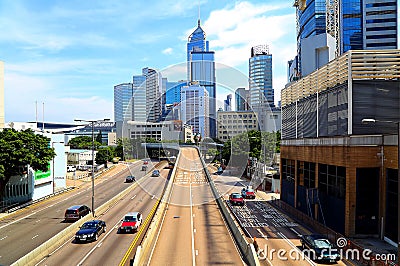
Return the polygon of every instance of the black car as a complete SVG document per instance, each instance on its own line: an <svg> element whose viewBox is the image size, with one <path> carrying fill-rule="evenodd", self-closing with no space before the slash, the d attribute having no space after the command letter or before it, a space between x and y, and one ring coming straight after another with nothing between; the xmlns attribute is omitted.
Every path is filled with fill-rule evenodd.
<svg viewBox="0 0 400 266"><path fill-rule="evenodd" d="M301 236L300 240L302 245L303 251L307 249L310 255L310 258L316 261L323 261L336 262L341 259L340 255L339 248L334 246L327 238L322 235L314 234L310 235L305 235Z"/></svg>
<svg viewBox="0 0 400 266"><path fill-rule="evenodd" d="M130 175L131 176L127 176L125 181L126 183L130 183L135 181L135 177Z"/></svg>
<svg viewBox="0 0 400 266"><path fill-rule="evenodd" d="M154 170L152 173L152 177L159 177L160 175L160 171L158 170Z"/></svg>
<svg viewBox="0 0 400 266"><path fill-rule="evenodd" d="M85 205L76 205L69 207L65 212L65 221L76 221L83 217L84 216L90 213L91 211L89 207Z"/></svg>
<svg viewBox="0 0 400 266"><path fill-rule="evenodd" d="M106 232L106 224L104 221L100 220L91 220L93 221L88 221L83 224L80 228L80 230L76 232L75 236L75 240L76 242L80 242L97 241L99 235L102 233Z"/></svg>

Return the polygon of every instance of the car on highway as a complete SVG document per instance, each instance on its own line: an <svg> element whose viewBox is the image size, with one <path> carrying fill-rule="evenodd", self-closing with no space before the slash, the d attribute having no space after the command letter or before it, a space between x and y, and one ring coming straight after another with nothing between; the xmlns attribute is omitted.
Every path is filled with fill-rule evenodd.
<svg viewBox="0 0 400 266"><path fill-rule="evenodd" d="M122 221L122 223L118 229L118 233L130 233L137 232L138 229L142 222L142 214L139 212L128 212L124 217Z"/></svg>
<svg viewBox="0 0 400 266"><path fill-rule="evenodd" d="M254 190L254 189L248 186L244 188L243 188L241 192L242 197L246 199L255 199L256 197Z"/></svg>
<svg viewBox="0 0 400 266"><path fill-rule="evenodd" d="M309 235L302 235L300 240L303 250L309 250L310 258L316 261L320 261L335 262L339 261L341 259L339 249L332 244L327 238L322 235L316 234Z"/></svg>
<svg viewBox="0 0 400 266"><path fill-rule="evenodd" d="M76 233L75 236L75 242L82 242L97 241L99 235L105 232L106 232L106 225L105 221L101 220L92 220L84 223Z"/></svg>
<svg viewBox="0 0 400 266"><path fill-rule="evenodd" d="M156 177L160 176L160 171L156 169L156 171L155 169L152 173L152 177Z"/></svg>
<svg viewBox="0 0 400 266"><path fill-rule="evenodd" d="M240 193L231 193L229 197L229 202L232 204L230 205L235 205L244 206L244 199Z"/></svg>
<svg viewBox="0 0 400 266"><path fill-rule="evenodd" d="M130 183L135 181L135 177L131 175L127 176L125 181L126 183Z"/></svg>
<svg viewBox="0 0 400 266"><path fill-rule="evenodd" d="M142 165L141 170L143 171L147 171L148 165L144 165L146 164Z"/></svg>
<svg viewBox="0 0 400 266"><path fill-rule="evenodd" d="M91 211L89 207L85 205L76 205L69 207L65 212L65 217L64 215L65 221L76 221L80 219L90 213Z"/></svg>

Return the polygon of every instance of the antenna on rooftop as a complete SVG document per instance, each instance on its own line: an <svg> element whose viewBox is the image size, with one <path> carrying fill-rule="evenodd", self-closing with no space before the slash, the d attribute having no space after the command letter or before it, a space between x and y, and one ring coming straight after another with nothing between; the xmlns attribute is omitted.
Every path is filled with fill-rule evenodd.
<svg viewBox="0 0 400 266"><path fill-rule="evenodd" d="M198 23L200 27L200 0L198 0Z"/></svg>

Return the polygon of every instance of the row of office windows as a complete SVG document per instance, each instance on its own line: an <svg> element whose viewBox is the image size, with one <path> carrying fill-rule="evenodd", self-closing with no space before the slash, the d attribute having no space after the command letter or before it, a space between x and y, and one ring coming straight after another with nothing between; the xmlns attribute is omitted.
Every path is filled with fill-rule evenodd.
<svg viewBox="0 0 400 266"><path fill-rule="evenodd" d="M304 187L309 188L316 188L316 176L318 173L318 185L317 187L319 191L324 193L327 195L342 199L346 198L345 197L346 185L346 168L339 166L323 164L319 164L319 171L320 172L316 173L316 163L299 161L297 163L297 184ZM286 178L288 181L293 182L295 181L295 172L296 166L294 160L286 159L282 159L282 178Z"/></svg>

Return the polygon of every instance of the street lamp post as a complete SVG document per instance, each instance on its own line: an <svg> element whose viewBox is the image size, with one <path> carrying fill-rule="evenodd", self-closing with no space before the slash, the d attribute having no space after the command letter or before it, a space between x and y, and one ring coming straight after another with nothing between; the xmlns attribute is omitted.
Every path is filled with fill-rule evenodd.
<svg viewBox="0 0 400 266"><path fill-rule="evenodd" d="M91 174L92 192L91 207L93 218L94 216L95 218L94 196L95 198L94 187L94 160L95 162L94 153L94 124L95 122L110 121L110 119L94 120L88 120L76 119L73 121L80 122L87 122L91 124L92 142L92 165Z"/></svg>
<svg viewBox="0 0 400 266"><path fill-rule="evenodd" d="M397 128L397 146L398 172L397 170L398 176L398 190L397 192L398 196L398 200L397 213L398 211L397 232L398 235L397 240L398 247L397 254L397 261L400 262L400 209L399 211L400 205L400 121L388 121L378 120L370 118L365 118L361 120L363 124L377 123L378 122L385 123L389 123L396 124Z"/></svg>

